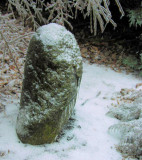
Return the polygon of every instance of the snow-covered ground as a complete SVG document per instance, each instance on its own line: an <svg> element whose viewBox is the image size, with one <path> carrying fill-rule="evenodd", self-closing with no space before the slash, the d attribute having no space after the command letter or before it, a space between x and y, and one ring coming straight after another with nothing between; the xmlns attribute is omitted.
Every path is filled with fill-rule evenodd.
<svg viewBox="0 0 142 160"><path fill-rule="evenodd" d="M9 102L6 106L6 113L2 112L0 114L0 159L7 160L121 160L122 158L120 153L115 150L115 144L118 144L117 140L110 136L107 131L109 127L117 122L117 120L106 116L106 114L111 103L115 103L110 99L123 88L135 88L136 84L142 82L137 78L131 75L127 75L124 73L117 73L105 67L101 66L87 64L85 61L84 66L84 70L81 84L77 102L75 107L76 109L75 115L74 115L72 120L70 120L70 124L66 127L64 135L59 139L59 141L52 144L47 144L39 146L34 146L26 144L22 144L17 137L15 130L16 119L18 112L19 104L19 100L9 100Z"/></svg>

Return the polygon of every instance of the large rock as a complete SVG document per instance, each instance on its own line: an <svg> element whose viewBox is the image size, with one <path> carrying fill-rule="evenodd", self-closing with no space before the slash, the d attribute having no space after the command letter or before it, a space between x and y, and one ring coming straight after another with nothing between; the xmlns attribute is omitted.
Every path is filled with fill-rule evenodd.
<svg viewBox="0 0 142 160"><path fill-rule="evenodd" d="M23 143L27 143L37 145L47 143L51 143L55 141L59 133L72 114L76 101L77 94L81 79L82 73L82 60L79 47L72 33L66 30L64 27L57 24L51 23L51 24L40 27L37 31L32 38L30 42L26 59L22 92L21 97L20 107L19 114L17 120L17 124L16 128L17 134L20 139Z"/></svg>

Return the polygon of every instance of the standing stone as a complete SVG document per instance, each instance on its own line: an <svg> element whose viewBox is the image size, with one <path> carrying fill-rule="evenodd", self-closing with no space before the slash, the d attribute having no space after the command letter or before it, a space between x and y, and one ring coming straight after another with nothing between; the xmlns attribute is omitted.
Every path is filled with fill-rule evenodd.
<svg viewBox="0 0 142 160"><path fill-rule="evenodd" d="M68 31L64 27L54 23L50 23L52 24L45 25L39 28L32 38L30 42L26 59L24 74L23 86L21 95L20 108L17 120L16 130L19 138L23 143L27 143L35 145L54 142L59 133L68 120L70 118L75 106L77 94L81 79L82 75L82 60L79 47L77 43L73 34Z"/></svg>

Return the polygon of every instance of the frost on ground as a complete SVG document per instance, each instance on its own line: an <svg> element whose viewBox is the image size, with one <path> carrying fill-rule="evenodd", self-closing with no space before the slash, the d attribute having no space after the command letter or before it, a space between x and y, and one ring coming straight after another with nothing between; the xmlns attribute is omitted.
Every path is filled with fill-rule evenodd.
<svg viewBox="0 0 142 160"><path fill-rule="evenodd" d="M105 115L109 109L110 104L115 103L112 97L123 88L134 88L137 83L140 83L140 80L131 75L127 75L124 73L117 73L103 66L91 65L84 63L84 67L83 76L80 88L78 99L76 105L76 109L75 113L62 133L58 141L52 144L49 144L37 146L22 144L17 137L15 129L16 121L19 105L19 99L17 100L8 99L6 103L6 108L5 113L3 112L0 113L0 158L4 160L43 160L93 160L121 160L122 158L121 154L115 150L115 145L119 141L110 136L107 131L110 126L118 122L118 119L113 119Z"/></svg>

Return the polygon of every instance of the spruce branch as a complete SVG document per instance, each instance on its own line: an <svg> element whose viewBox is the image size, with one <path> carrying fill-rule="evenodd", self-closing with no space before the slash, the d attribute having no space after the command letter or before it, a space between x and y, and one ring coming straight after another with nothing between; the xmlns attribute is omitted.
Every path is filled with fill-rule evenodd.
<svg viewBox="0 0 142 160"><path fill-rule="evenodd" d="M70 22L70 19L77 18L78 11L82 13L84 20L88 15L90 18L91 33L97 34L97 29L98 25L100 26L101 30L103 33L108 23L111 23L114 27L114 28L118 25L113 21L110 9L109 10L110 1L108 0L74 0L70 1L66 0L52 0L46 4L44 0L35 0L37 1L31 0L8 0L9 6L9 8L12 12L14 15L12 6L14 6L16 9L19 15L24 22L29 20L32 21L34 30L39 26L38 21L42 24L47 24L51 22L59 23L59 24L63 25L67 24L72 29L74 28ZM122 17L125 15L119 0L113 0L117 5ZM43 12L49 13L47 19L43 16ZM74 14L73 9L75 9L75 13Z"/></svg>

